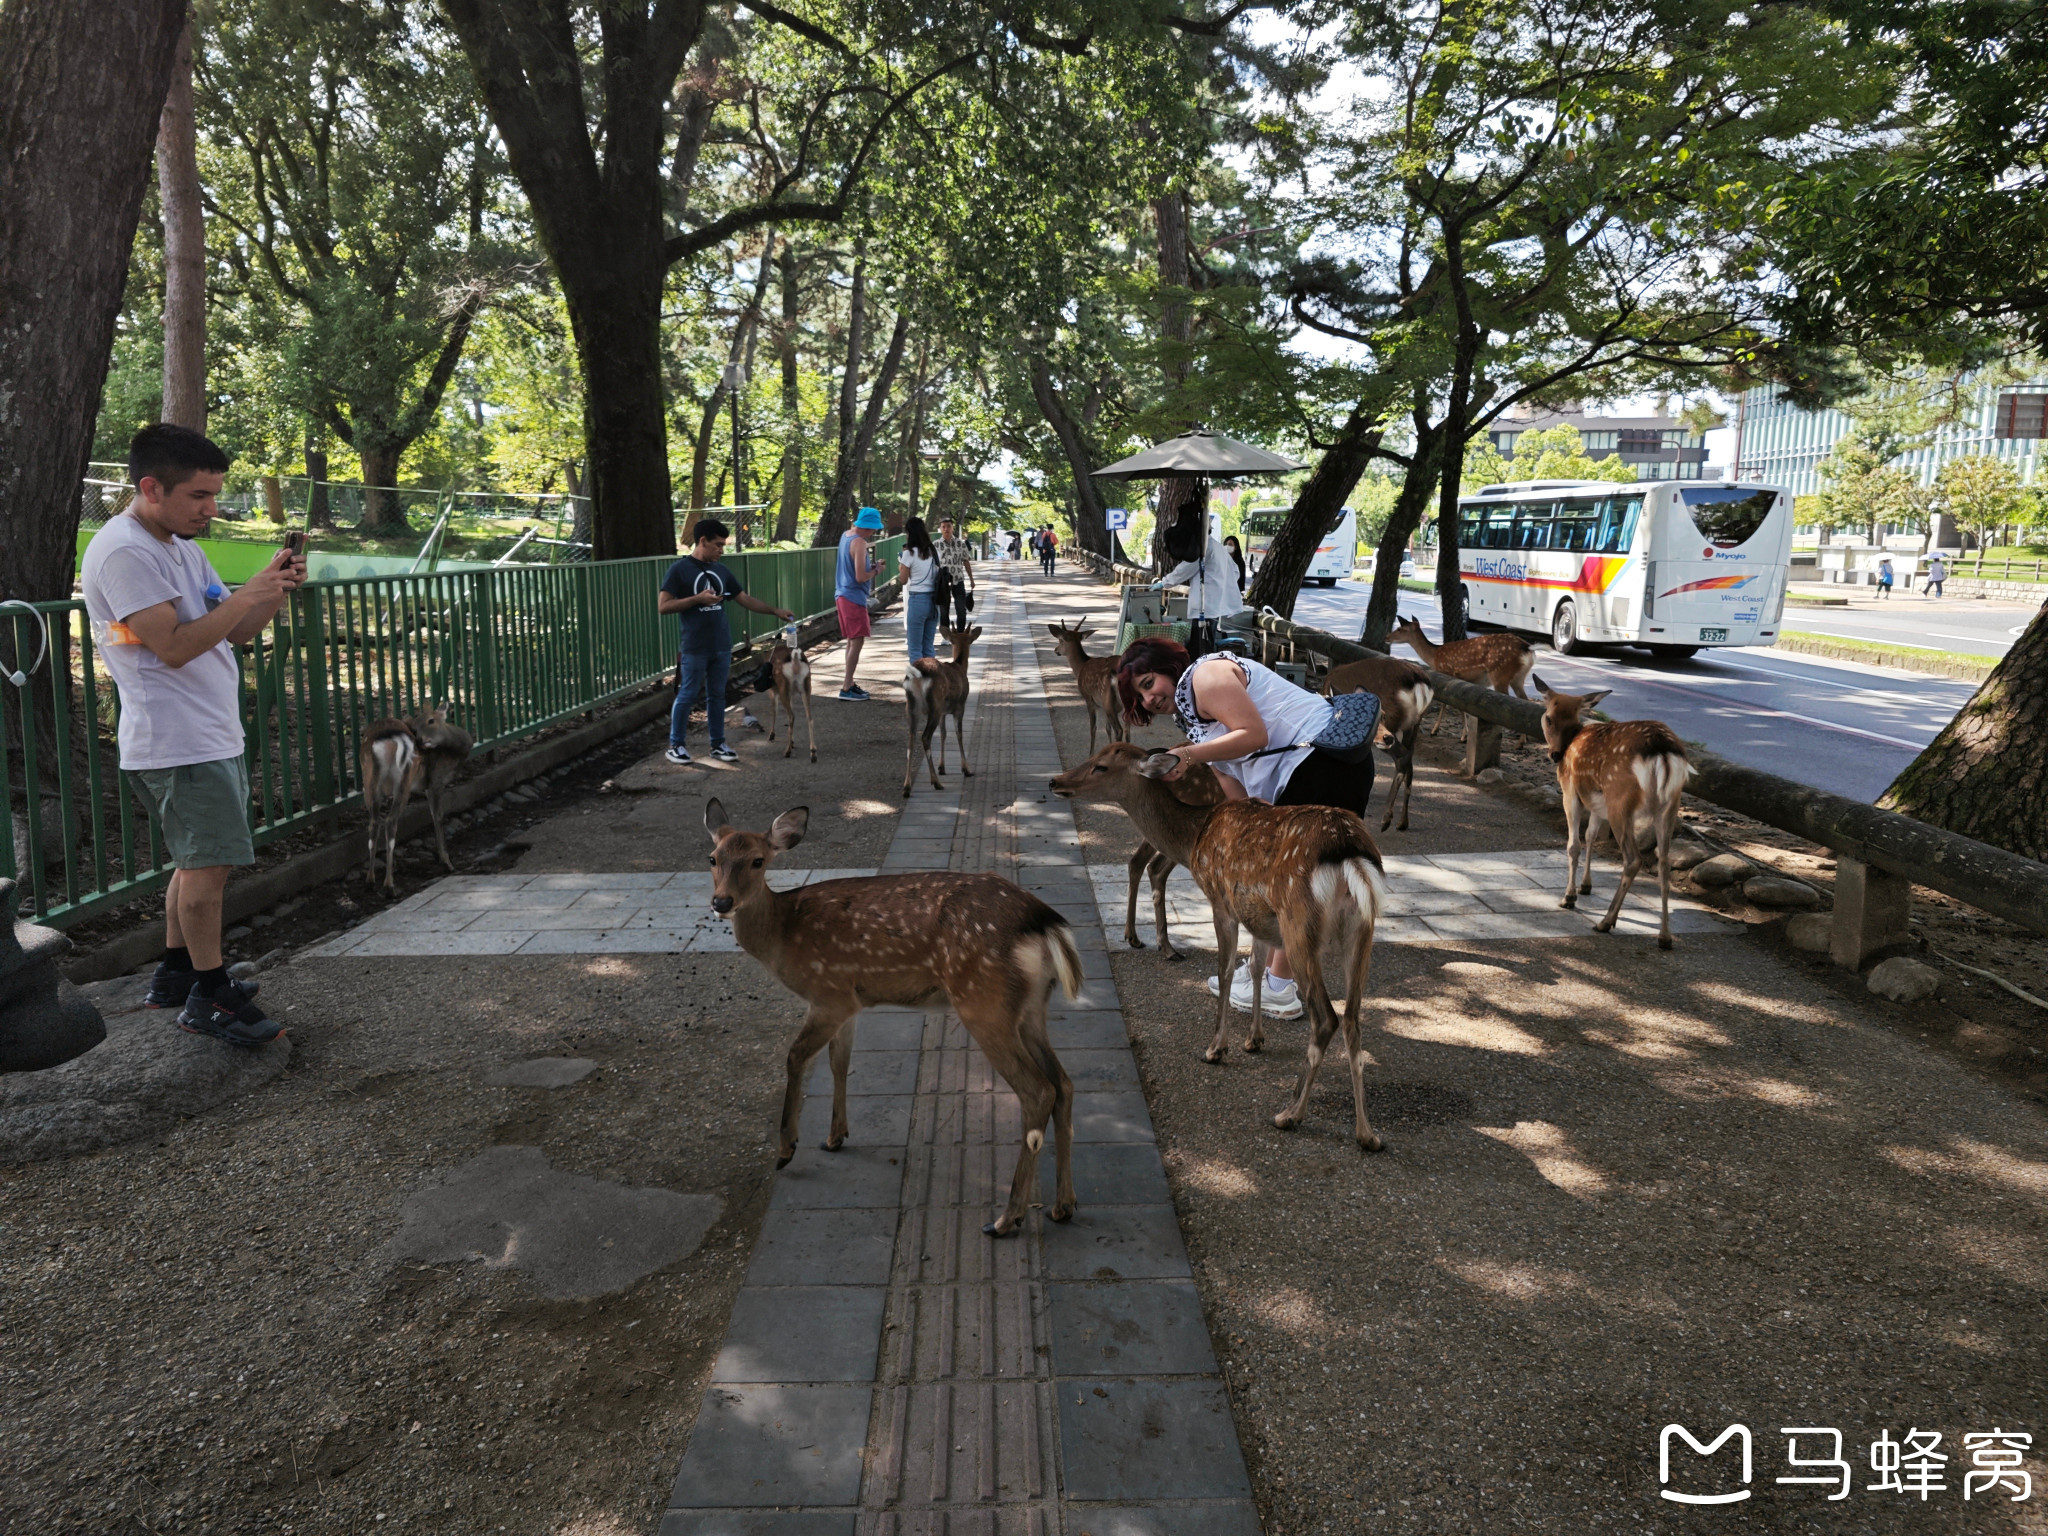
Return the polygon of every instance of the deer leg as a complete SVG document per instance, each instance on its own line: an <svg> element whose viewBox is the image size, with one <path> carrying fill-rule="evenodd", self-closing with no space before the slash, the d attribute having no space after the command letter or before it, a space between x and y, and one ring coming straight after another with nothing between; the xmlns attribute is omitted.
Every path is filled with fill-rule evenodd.
<svg viewBox="0 0 2048 1536"><path fill-rule="evenodd" d="M443 821L444 813L442 793L430 789L428 796L428 807L435 836L439 860L444 869L453 872L453 863L446 846Z"/></svg>
<svg viewBox="0 0 2048 1536"><path fill-rule="evenodd" d="M922 735L924 760L932 786L940 791L945 788L939 772L943 765L944 744L943 713L934 710L932 718L925 724ZM931 740L935 727L939 733L939 745L940 757L936 760L931 753Z"/></svg>
<svg viewBox="0 0 2048 1536"><path fill-rule="evenodd" d="M1564 788L1563 793L1563 810L1567 824L1567 870L1566 889L1559 906L1565 909L1575 908L1577 903L1580 853L1582 845L1581 836L1582 804L1570 788Z"/></svg>
<svg viewBox="0 0 2048 1536"><path fill-rule="evenodd" d="M1140 882L1155 853L1149 842L1141 842L1127 862L1128 879L1126 921L1124 937L1127 947L1136 948L1144 947L1135 930L1135 918Z"/></svg>
<svg viewBox="0 0 2048 1536"><path fill-rule="evenodd" d="M1148 870L1152 889L1156 935L1159 948L1167 960L1177 962L1183 959L1183 954L1173 946L1170 935L1166 896L1167 880L1176 862L1164 852L1153 854Z"/></svg>
<svg viewBox="0 0 2048 1536"><path fill-rule="evenodd" d="M771 704L768 737L771 742L775 740L780 721L781 711L785 702L778 688L770 691Z"/></svg>
<svg viewBox="0 0 2048 1536"><path fill-rule="evenodd" d="M814 722L810 706L808 679L801 694L807 733L807 739L810 762L817 763ZM792 750L794 745L795 710L792 706L790 729Z"/></svg>
<svg viewBox="0 0 2048 1536"><path fill-rule="evenodd" d="M1089 727L1089 749L1088 754L1091 758L1095 752L1097 732L1097 707L1093 698L1084 694L1083 699L1087 712Z"/></svg>
<svg viewBox="0 0 2048 1536"><path fill-rule="evenodd" d="M1583 841L1583 867L1579 894L1588 895L1593 893L1592 867L1598 842L1603 832L1609 830L1609 824L1603 812L1589 805L1587 809L1586 823Z"/></svg>
<svg viewBox="0 0 2048 1536"><path fill-rule="evenodd" d="M786 1058L786 1087L779 1134L777 1168L785 1167L794 1156L804 1095L803 1075L813 1057L839 1032L842 1025L857 1012L857 1004L834 998L830 1003L812 1000L799 1034L789 1048Z"/></svg>
<svg viewBox="0 0 2048 1536"><path fill-rule="evenodd" d="M1296 1128L1302 1120L1317 1072L1337 1025L1332 1006L1323 985L1319 967L1303 966L1299 984L1313 1027L1305 1065L1299 1081L1299 1089L1294 1103L1274 1117L1276 1127L1286 1131ZM1359 1058L1355 1053L1352 1062L1354 1074L1359 1070Z"/></svg>
<svg viewBox="0 0 2048 1536"><path fill-rule="evenodd" d="M904 798L910 798L915 773L919 763L919 714L920 694L919 685L909 681L906 686L907 731L906 768L902 794Z"/></svg>
<svg viewBox="0 0 2048 1536"><path fill-rule="evenodd" d="M1258 1053L1264 1045L1262 1003L1263 979L1270 952L1269 948L1254 935L1250 959L1252 992L1250 1032L1243 1044L1243 1050L1248 1053Z"/></svg>
<svg viewBox="0 0 2048 1536"><path fill-rule="evenodd" d="M1657 845L1661 910L1659 947L1667 950L1673 947L1669 919L1670 851L1680 810L1680 802L1674 799L1659 819Z"/></svg>
<svg viewBox="0 0 2048 1536"><path fill-rule="evenodd" d="M848 1019L831 1041L829 1046L830 1064L833 1080L833 1103L831 1120L827 1138L821 1145L823 1151L835 1152L841 1149L848 1135L847 1100L847 1077L855 1030L855 1019Z"/></svg>
<svg viewBox="0 0 2048 1536"><path fill-rule="evenodd" d="M969 763L964 737L964 713L966 700L962 699L959 711L953 715L954 732L960 756L960 771L963 777L972 777L973 773Z"/></svg>
<svg viewBox="0 0 2048 1536"><path fill-rule="evenodd" d="M1215 914L1219 974L1217 1027L1213 1041L1204 1054L1204 1060L1212 1064L1224 1061L1231 1008L1231 991L1237 957L1239 923L1222 900L1212 896L1212 908Z"/></svg>
<svg viewBox="0 0 2048 1536"><path fill-rule="evenodd" d="M1621 873L1614 896L1606 913L1595 926L1595 932L1605 933L1612 931L1639 870L1641 857L1633 831L1632 807L1613 807L1620 817L1610 822L1622 863Z"/></svg>
<svg viewBox="0 0 2048 1536"><path fill-rule="evenodd" d="M1348 969L1345 1014L1343 1022L1345 1048L1348 1053L1354 1099L1354 1135L1362 1151L1372 1152L1381 1150L1384 1144L1372 1129L1366 1106L1364 1083L1365 1054L1361 1038L1364 988L1369 972L1373 939L1373 925L1369 914L1359 913L1351 965Z"/></svg>

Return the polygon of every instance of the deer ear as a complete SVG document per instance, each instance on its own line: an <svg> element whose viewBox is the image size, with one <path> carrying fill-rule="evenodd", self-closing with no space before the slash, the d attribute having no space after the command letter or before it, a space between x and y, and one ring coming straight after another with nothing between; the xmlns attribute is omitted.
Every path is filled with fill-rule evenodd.
<svg viewBox="0 0 2048 1536"><path fill-rule="evenodd" d="M1538 675L1531 673L1531 681L1539 693L1547 698L1553 695L1553 690Z"/></svg>
<svg viewBox="0 0 2048 1536"><path fill-rule="evenodd" d="M807 807L796 807L778 816L771 826L769 836L770 845L778 851L787 851L800 843L806 832L809 812Z"/></svg>
<svg viewBox="0 0 2048 1536"><path fill-rule="evenodd" d="M1591 709L1614 691L1610 689L1600 689L1589 693L1580 699L1581 709Z"/></svg>
<svg viewBox="0 0 2048 1536"><path fill-rule="evenodd" d="M967 637L970 641L980 638L983 633L983 629L979 626L973 626L966 632Z"/></svg>
<svg viewBox="0 0 2048 1536"><path fill-rule="evenodd" d="M1135 771L1143 777L1163 780L1172 767L1172 754L1164 749L1153 749L1134 765Z"/></svg>
<svg viewBox="0 0 2048 1536"><path fill-rule="evenodd" d="M704 818L706 830L715 843L719 840L721 834L730 828L730 822L719 799L713 796L706 804Z"/></svg>

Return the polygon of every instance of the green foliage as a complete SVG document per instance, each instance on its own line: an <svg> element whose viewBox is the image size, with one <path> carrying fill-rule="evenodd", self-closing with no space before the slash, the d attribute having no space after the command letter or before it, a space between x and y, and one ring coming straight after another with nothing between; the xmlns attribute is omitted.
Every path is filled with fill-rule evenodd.
<svg viewBox="0 0 2048 1536"><path fill-rule="evenodd" d="M1938 505L1974 536L1979 548L1989 545L1996 530L2012 524L2031 523L2037 518L2038 499L2023 489L2018 472L2011 461L1982 454L1953 459L1940 468L1933 491Z"/></svg>
<svg viewBox="0 0 2048 1536"><path fill-rule="evenodd" d="M1470 494L1485 484L1533 480L1594 480L1626 483L1638 480L1638 470L1612 453L1596 461L1585 451L1582 433L1568 422L1550 428L1524 431L1517 434L1511 459L1504 459L1487 439L1476 439L1467 445L1464 462L1461 494Z"/></svg>

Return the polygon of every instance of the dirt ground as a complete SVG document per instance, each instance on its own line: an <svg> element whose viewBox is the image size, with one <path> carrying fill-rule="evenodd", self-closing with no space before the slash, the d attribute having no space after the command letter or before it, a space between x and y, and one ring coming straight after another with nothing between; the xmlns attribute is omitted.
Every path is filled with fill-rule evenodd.
<svg viewBox="0 0 2048 1536"><path fill-rule="evenodd" d="M400 1531L590 1536L653 1531L767 1200L782 1056L802 1011L743 954L493 959L301 960L263 975L265 1006L289 1024L296 1055L280 1084L153 1139L67 1162L0 1169L0 1528L20 1535ZM731 723L741 764L674 768L659 760L663 728L597 753L455 843L463 871L700 869L704 799L715 792L742 826L803 802L820 812L792 867L874 867L893 833L901 777L900 641L862 658L868 705L814 697L821 762ZM494 1146L539 1147L556 1168L620 1183L715 1195L722 1213L696 1252L614 1297L544 1302L523 1275L474 1263L423 1264L383 1254L405 1194ZM239 947L304 946L387 905L354 882L312 893ZM491 1068L541 1055L595 1058L598 1071L565 1090L486 1086ZM417 853L402 869L401 898L441 873ZM841 652L818 656L837 684Z"/></svg>
<svg viewBox="0 0 2048 1536"><path fill-rule="evenodd" d="M1112 963L1268 1534L1386 1529L1441 1531L1693 1530L1709 1519L1759 1530L2040 1532L2040 1505L1961 1500L1962 1434L2019 1426L2042 1444L2048 1396L2038 1319L2048 1276L2048 1126L2011 1077L1967 1049L1974 993L1901 1009L1789 949L1777 921L1730 937L1682 938L1673 953L1630 939L1379 947L1368 1002L1368 1105L1389 1150L1363 1157L1349 1139L1349 1086L1340 1062L1325 1067L1301 1132L1271 1128L1302 1063L1303 1025L1268 1021L1266 1053L1200 1061L1214 1019L1206 952L1181 963L1114 947ZM1563 822L1505 784L1487 790L1458 781L1448 737L1420 758L1411 832L1381 839L1389 853L1560 847ZM1656 1498L1658 1434L1675 1421L1707 1440L1737 1421L1755 1436L1754 1498L1730 1510L1692 1511ZM1948 1488L1928 1501L1869 1491L1868 1443L1918 1427L1943 1432ZM1784 1487L1787 1424L1839 1427L1857 1489L1839 1509L1812 1487ZM1040 622L1102 599L1032 593L1032 612L1066 761L1086 755L1086 720ZM1091 863L1122 865L1134 836L1119 810L1076 806Z"/></svg>

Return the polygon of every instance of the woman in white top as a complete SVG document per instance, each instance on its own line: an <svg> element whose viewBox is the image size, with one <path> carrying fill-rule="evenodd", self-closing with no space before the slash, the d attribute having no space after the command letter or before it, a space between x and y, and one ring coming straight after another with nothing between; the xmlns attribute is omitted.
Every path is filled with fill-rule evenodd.
<svg viewBox="0 0 2048 1536"><path fill-rule="evenodd" d="M1121 655L1114 678L1128 719L1141 725L1170 710L1190 739L1187 745L1167 749L1181 762L1210 764L1229 799L1259 799L1275 805L1325 805L1364 815L1373 784L1374 766L1370 755L1351 763L1311 743L1329 728L1334 710L1329 700L1292 684L1258 662L1221 651L1193 661L1184 647L1165 640L1138 640ZM1262 999L1263 1011L1283 1019L1299 1016L1301 1007L1285 951L1271 952ZM1247 1012L1252 1004L1249 965L1241 965L1232 980L1233 1005ZM1165 778L1181 777L1181 766Z"/></svg>
<svg viewBox="0 0 2048 1536"><path fill-rule="evenodd" d="M1155 589L1185 585L1189 588L1187 614L1188 620L1219 620L1235 614L1243 608L1236 566L1227 547L1211 534L1192 558L1183 559L1155 584Z"/></svg>
<svg viewBox="0 0 2048 1536"><path fill-rule="evenodd" d="M899 568L904 580L907 651L912 666L922 659L935 659L934 637L939 617L935 590L941 564L925 524L920 517L906 519Z"/></svg>

